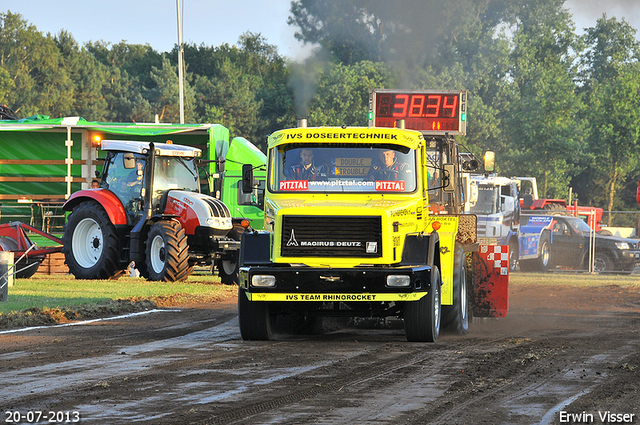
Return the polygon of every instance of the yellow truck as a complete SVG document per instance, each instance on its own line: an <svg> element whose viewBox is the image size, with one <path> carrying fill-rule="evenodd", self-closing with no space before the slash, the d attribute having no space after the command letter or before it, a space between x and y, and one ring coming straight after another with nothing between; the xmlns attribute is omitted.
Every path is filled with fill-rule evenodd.
<svg viewBox="0 0 640 425"><path fill-rule="evenodd" d="M429 124L432 128L419 131L403 128L410 119L389 120L366 127L301 127L277 131L268 138L267 178L265 192L265 231L245 232L241 243L238 300L239 321L242 338L248 340L271 340L277 318L287 317L291 330L312 330L323 317L397 317L403 319L408 341L436 342L442 327L459 334L467 334L471 312L470 301L478 301L480 314L495 316L505 315L505 306L493 306L498 282L492 282L492 273L481 273L482 293L479 299L469 292L477 289L468 282L476 279L471 269L482 262L464 253L478 251L475 216L462 214L462 194L458 176L478 165L460 154L452 134L463 134L464 123L459 116L466 100L466 92L437 92L442 121ZM424 113L418 111L419 100L410 98L384 99L385 105L379 106L381 93L373 91L372 95L373 115L401 115L403 102L417 114L433 113L433 99L422 97ZM243 170L243 187L252 191L253 178L250 165ZM457 115L458 130L450 128L451 115Z"/></svg>

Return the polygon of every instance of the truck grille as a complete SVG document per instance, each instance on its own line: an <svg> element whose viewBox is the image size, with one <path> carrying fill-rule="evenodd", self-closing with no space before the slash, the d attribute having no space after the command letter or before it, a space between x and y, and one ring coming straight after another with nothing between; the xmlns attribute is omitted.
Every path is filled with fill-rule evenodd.
<svg viewBox="0 0 640 425"><path fill-rule="evenodd" d="M283 228L281 244L281 255L287 257L362 257L373 258L382 256L382 246L381 217L377 216L283 216Z"/></svg>

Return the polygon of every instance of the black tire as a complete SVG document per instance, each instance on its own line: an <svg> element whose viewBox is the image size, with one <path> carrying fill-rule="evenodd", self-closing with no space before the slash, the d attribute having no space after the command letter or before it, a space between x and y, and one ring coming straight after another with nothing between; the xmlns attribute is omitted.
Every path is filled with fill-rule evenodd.
<svg viewBox="0 0 640 425"><path fill-rule="evenodd" d="M272 339L273 329L275 318L271 313L271 302L265 301L248 301L245 288L239 287L238 294L238 311L240 332L243 340L268 340Z"/></svg>
<svg viewBox="0 0 640 425"><path fill-rule="evenodd" d="M442 326L444 331L459 335L464 335L468 333L470 312L469 297L467 281L466 259L463 248L456 244L454 261L453 282L453 305L442 305Z"/></svg>
<svg viewBox="0 0 640 425"><path fill-rule="evenodd" d="M10 272L14 274L16 278L29 278L35 274L44 258L45 257L33 257L25 256L21 260L16 256L14 254L14 260L16 263ZM9 237L0 237L0 251L18 251L18 245L17 241Z"/></svg>
<svg viewBox="0 0 640 425"><path fill-rule="evenodd" d="M160 221L154 224L150 229L147 237L145 262L148 279L154 281L182 281L186 280L194 268L189 265L189 249L187 241L187 237L181 225L176 221L171 220L169 221Z"/></svg>
<svg viewBox="0 0 640 425"><path fill-rule="evenodd" d="M216 270L217 268L219 278L220 278L222 284L229 285L237 285L239 276L239 265L238 261L226 260L217 260L215 266Z"/></svg>
<svg viewBox="0 0 640 425"><path fill-rule="evenodd" d="M417 301L408 301L404 303L404 324L406 337L409 342L436 342L439 335L441 318L441 283L439 270L436 265L432 267L431 287L427 295Z"/></svg>
<svg viewBox="0 0 640 425"><path fill-rule="evenodd" d="M566 207L561 204L555 203L552 203L544 205L542 209L548 211L566 211Z"/></svg>
<svg viewBox="0 0 640 425"><path fill-rule="evenodd" d="M63 252L65 256L65 262L76 279L104 279L117 278L123 273L123 269L118 260L119 245L117 233L106 212L98 202L88 201L77 205L69 216L64 228L63 241Z"/></svg>
<svg viewBox="0 0 640 425"><path fill-rule="evenodd" d="M531 260L523 260L519 261L519 266L521 271L533 271L548 272L551 264L549 234L543 233L540 238L538 250L538 258Z"/></svg>
<svg viewBox="0 0 640 425"><path fill-rule="evenodd" d="M596 252L594 262L593 271L597 273L610 273L614 271L614 266L613 262L608 254L601 252Z"/></svg>
<svg viewBox="0 0 640 425"><path fill-rule="evenodd" d="M519 249L518 242L517 240L513 240L509 242L509 272L514 272L516 269L518 265L519 255Z"/></svg>

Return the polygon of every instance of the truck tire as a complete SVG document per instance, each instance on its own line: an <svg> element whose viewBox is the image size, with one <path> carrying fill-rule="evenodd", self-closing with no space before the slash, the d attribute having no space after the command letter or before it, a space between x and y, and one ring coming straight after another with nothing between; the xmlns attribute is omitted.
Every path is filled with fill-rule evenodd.
<svg viewBox="0 0 640 425"><path fill-rule="evenodd" d="M268 340L272 339L272 330L275 319L271 313L271 302L265 301L249 301L246 295L246 290L239 286L238 295L238 308L239 324L242 340Z"/></svg>
<svg viewBox="0 0 640 425"><path fill-rule="evenodd" d="M550 239L548 234L544 233L541 237L540 241L539 250L539 256L537 260L537 270L543 272L548 272L549 270L551 258L550 257Z"/></svg>
<svg viewBox="0 0 640 425"><path fill-rule="evenodd" d="M613 272L614 269L613 262L610 257L610 256L605 253L596 251L594 263L593 271L597 273L608 273Z"/></svg>
<svg viewBox="0 0 640 425"><path fill-rule="evenodd" d="M456 244L454 261L453 282L453 305L442 305L442 328L447 332L460 335L464 335L468 333L469 327L469 317L470 311L468 293L466 265L466 259L463 248Z"/></svg>
<svg viewBox="0 0 640 425"><path fill-rule="evenodd" d="M77 205L69 216L64 228L63 241L63 252L65 256L65 262L76 279L106 279L119 277L124 272L118 260L119 246L117 232L106 213L99 203L91 200Z"/></svg>
<svg viewBox="0 0 640 425"><path fill-rule="evenodd" d="M435 342L439 336L441 317L441 283L439 270L437 266L433 266L431 276L431 287L427 295L417 301L408 301L404 303L404 324L406 337L409 342Z"/></svg>
<svg viewBox="0 0 640 425"><path fill-rule="evenodd" d="M528 272L531 271L535 271L548 272L550 265L551 261L550 254L550 247L549 238L548 234L543 234L540 239L538 250L538 258L530 260L522 260L519 262L520 270Z"/></svg>
<svg viewBox="0 0 640 425"><path fill-rule="evenodd" d="M514 272L516 269L518 265L519 255L519 249L518 242L517 240L513 240L509 242L509 272Z"/></svg>
<svg viewBox="0 0 640 425"><path fill-rule="evenodd" d="M234 285L238 284L239 270L239 265L238 261L224 260L218 260L215 264L215 268L217 269L219 278L220 278L222 284L229 285Z"/></svg>
<svg viewBox="0 0 640 425"><path fill-rule="evenodd" d="M193 269L189 264L189 249L187 241L187 237L181 225L176 221L171 220L169 221L160 221L156 223L150 228L147 239L146 248L146 258L145 262L149 280L156 281L185 281L191 273Z"/></svg>

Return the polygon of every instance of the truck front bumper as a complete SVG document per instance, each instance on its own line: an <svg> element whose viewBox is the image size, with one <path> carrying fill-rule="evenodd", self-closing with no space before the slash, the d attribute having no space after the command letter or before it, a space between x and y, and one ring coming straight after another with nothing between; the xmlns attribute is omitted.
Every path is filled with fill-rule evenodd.
<svg viewBox="0 0 640 425"><path fill-rule="evenodd" d="M365 302L402 301L415 301L429 293L431 286L431 266L409 267L378 268L368 267L324 269L305 267L295 267L254 266L239 268L239 285L244 288L250 301L274 301ZM265 282L269 282L270 286L263 286Z"/></svg>

